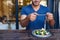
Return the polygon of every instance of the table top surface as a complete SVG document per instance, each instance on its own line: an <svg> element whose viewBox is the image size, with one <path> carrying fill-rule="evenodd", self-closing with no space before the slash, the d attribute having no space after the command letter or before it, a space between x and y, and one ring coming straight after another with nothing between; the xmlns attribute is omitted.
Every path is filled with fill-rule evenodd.
<svg viewBox="0 0 60 40"><path fill-rule="evenodd" d="M41 38L35 37L30 33L33 31L29 30L0 30L0 39L3 40L60 40L60 29L52 29L48 30L52 33L52 36L47 38Z"/></svg>

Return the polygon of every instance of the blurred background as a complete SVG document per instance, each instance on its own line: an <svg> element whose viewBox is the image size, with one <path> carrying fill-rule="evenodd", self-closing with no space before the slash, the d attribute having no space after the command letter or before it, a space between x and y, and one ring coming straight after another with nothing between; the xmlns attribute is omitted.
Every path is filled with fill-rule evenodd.
<svg viewBox="0 0 60 40"><path fill-rule="evenodd" d="M0 25L0 30L14 30L18 29L19 30L23 30L27 28L22 28L19 21L20 19L19 20L20 16L20 12L22 7L27 5L31 4L31 0L0 0L0 23L1 27ZM59 19L60 15L60 0L42 0L40 4L42 5L50 8L52 13L53 13L54 17L54 18L56 22L54 26L54 29L59 29L60 27L59 23L60 25L60 17ZM17 10L17 11L16 12L16 10ZM19 15L16 15L17 14Z"/></svg>

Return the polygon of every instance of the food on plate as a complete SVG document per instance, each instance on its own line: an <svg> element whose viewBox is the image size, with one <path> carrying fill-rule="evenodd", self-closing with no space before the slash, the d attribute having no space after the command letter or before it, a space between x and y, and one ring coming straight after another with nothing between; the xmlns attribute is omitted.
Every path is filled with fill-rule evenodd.
<svg viewBox="0 0 60 40"><path fill-rule="evenodd" d="M43 28L39 30L35 30L34 34L39 35L48 35L50 33Z"/></svg>

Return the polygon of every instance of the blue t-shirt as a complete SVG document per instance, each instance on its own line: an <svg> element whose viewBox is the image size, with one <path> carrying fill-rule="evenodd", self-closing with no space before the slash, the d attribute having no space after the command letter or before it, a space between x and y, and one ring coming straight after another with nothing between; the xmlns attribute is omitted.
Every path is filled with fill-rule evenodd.
<svg viewBox="0 0 60 40"><path fill-rule="evenodd" d="M42 15L44 16L40 15L40 17L38 14L37 17L35 21L30 21L28 25L27 26L26 30L29 30L40 29L44 27L45 19L46 19L46 15ZM51 12L50 11L47 7L40 5L40 7L38 11L36 11L33 9L31 3L30 5L22 7L21 14L22 15L28 15L34 12L35 12L39 14L46 14L47 12Z"/></svg>

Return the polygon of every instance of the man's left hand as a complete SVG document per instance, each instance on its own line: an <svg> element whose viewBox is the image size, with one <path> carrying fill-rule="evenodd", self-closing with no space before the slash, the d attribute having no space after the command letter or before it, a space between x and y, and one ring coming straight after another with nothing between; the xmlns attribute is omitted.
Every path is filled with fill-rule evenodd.
<svg viewBox="0 0 60 40"><path fill-rule="evenodd" d="M53 15L54 14L50 13L45 14L47 15L47 20L49 21L54 19L53 16Z"/></svg>
<svg viewBox="0 0 60 40"><path fill-rule="evenodd" d="M51 26L54 26L55 22L54 17L53 19L53 14L51 13L47 13L47 20Z"/></svg>

